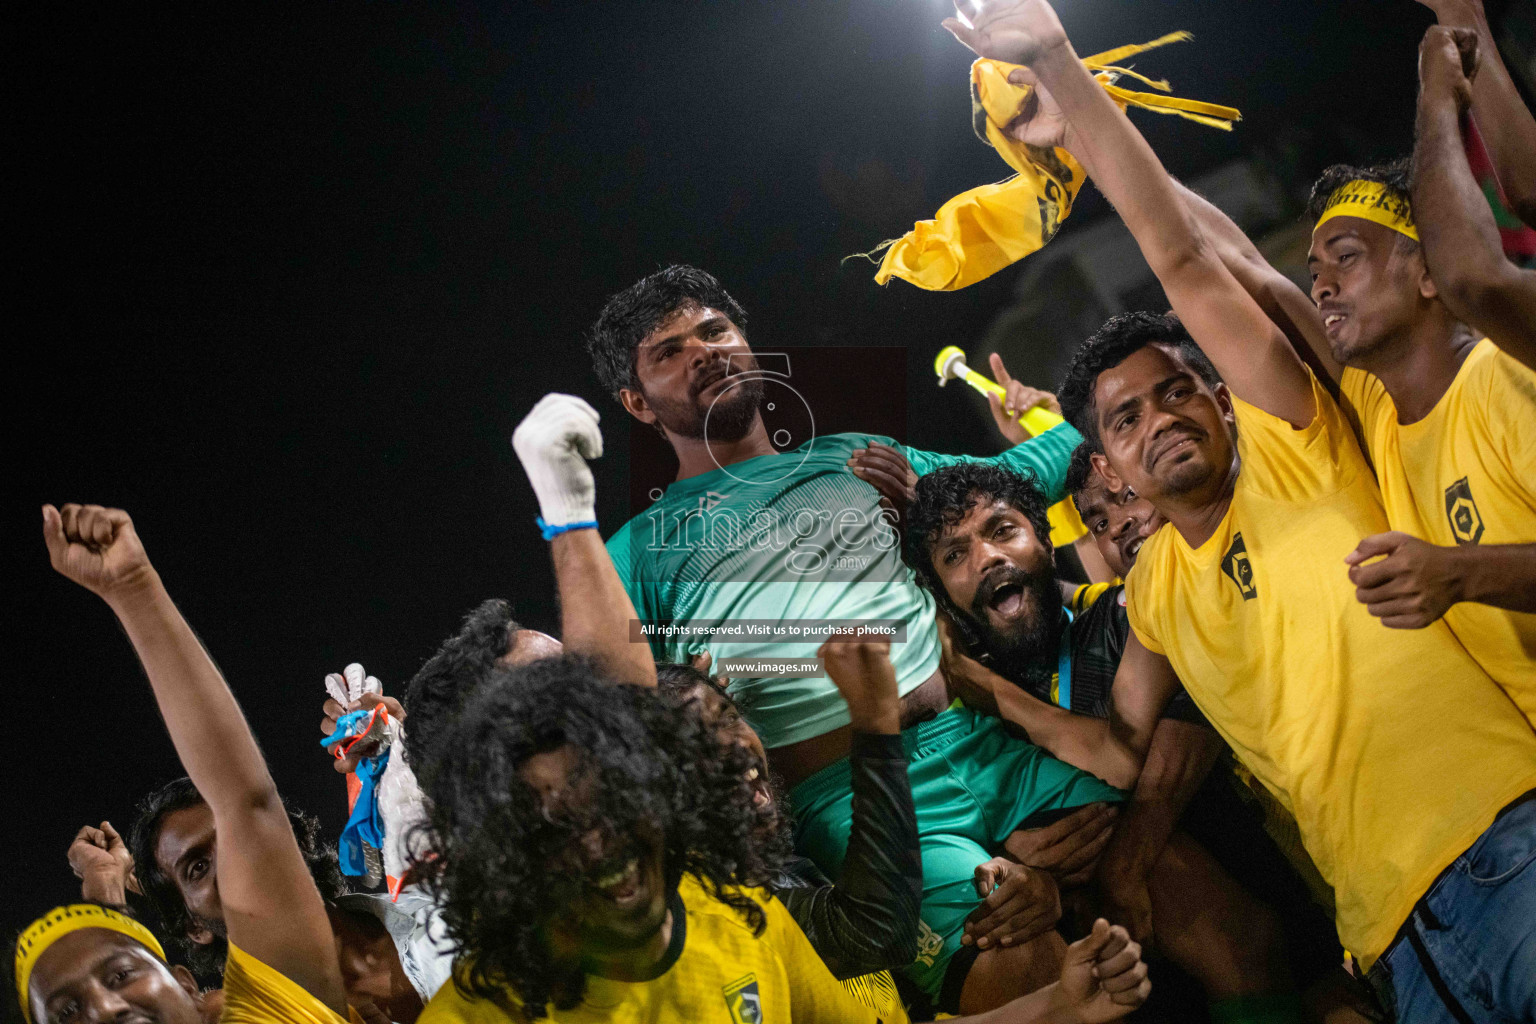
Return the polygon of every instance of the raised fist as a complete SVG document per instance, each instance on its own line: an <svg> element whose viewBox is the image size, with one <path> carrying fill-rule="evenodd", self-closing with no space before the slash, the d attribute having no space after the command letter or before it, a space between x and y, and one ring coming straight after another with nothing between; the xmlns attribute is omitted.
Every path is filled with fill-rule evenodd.
<svg viewBox="0 0 1536 1024"><path fill-rule="evenodd" d="M876 733L899 733L900 702L895 671L889 656L890 641L882 639L849 639L833 638L824 643L817 652L828 674L848 704L851 724L855 730Z"/></svg>
<svg viewBox="0 0 1536 1024"><path fill-rule="evenodd" d="M586 460L601 457L603 447L598 414L587 402L575 396L553 393L540 400L514 431L512 443L538 499L543 520L548 527L595 521L595 481Z"/></svg>
<svg viewBox="0 0 1536 1024"><path fill-rule="evenodd" d="M53 568L61 574L107 600L153 581L155 573L137 536L130 518L125 511L93 505L65 504L61 510L51 505L43 505L43 534Z"/></svg>

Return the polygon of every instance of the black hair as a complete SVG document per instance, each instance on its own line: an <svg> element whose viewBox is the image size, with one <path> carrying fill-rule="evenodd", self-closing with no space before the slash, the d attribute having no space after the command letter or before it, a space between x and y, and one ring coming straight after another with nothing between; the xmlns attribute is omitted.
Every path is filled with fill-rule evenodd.
<svg viewBox="0 0 1536 1024"><path fill-rule="evenodd" d="M206 802L189 777L180 777L155 788L140 801L127 841L143 896L159 922L159 930L199 980L222 974L228 940L220 934L208 945L196 943L186 933L196 924L175 881L162 870L155 854L162 826L170 814ZM336 847L323 841L319 819L284 803L303 858L323 900L328 902L347 892L349 887L341 872Z"/></svg>
<svg viewBox="0 0 1536 1024"><path fill-rule="evenodd" d="M1065 479L1065 492L1074 496L1086 488L1095 471L1092 462L1092 456L1097 453L1097 449L1085 440L1073 450Z"/></svg>
<svg viewBox="0 0 1536 1024"><path fill-rule="evenodd" d="M580 960L554 954L548 941L550 924L566 920L591 868L578 860L583 838L598 829L608 845L645 833L659 837L666 888L672 892L685 872L697 877L708 894L734 908L758 934L767 920L760 905L737 887L763 885L780 871L788 847L783 839L756 836L770 812L756 808L747 774L754 765L751 753L706 727L697 713L648 689L608 682L592 662L566 654L495 672L446 730L438 770L425 790L431 809L425 854L414 866L440 907L460 961L454 980L465 992L531 1018L545 1017L548 1003L565 1010L579 1003L585 985ZM565 788L582 796L551 807L521 773L531 756L567 748L577 757L576 784Z"/></svg>
<svg viewBox="0 0 1536 1024"><path fill-rule="evenodd" d="M931 593L940 607L959 622L964 616L954 605L932 564L931 549L943 532L959 523L980 503L1002 502L1024 514L1042 545L1051 550L1050 529L1046 502L1032 477L985 462L966 462L945 467L919 478L914 499L908 507L904 542L906 560L916 575L918 583Z"/></svg>
<svg viewBox="0 0 1536 1024"><path fill-rule="evenodd" d="M687 696L700 686L712 691L735 708L735 703L724 684L717 678L709 675L690 664L684 664L665 662L656 662L658 689L663 696Z"/></svg>
<svg viewBox="0 0 1536 1024"><path fill-rule="evenodd" d="M671 315L680 309L691 307L709 307L722 312L742 331L746 325L746 312L730 295L715 277L698 268L680 264L667 267L644 278L608 299L587 338L587 346L600 382L616 399L623 388L639 389L636 365L636 349L646 336Z"/></svg>
<svg viewBox="0 0 1536 1024"><path fill-rule="evenodd" d="M1101 444L1093 397L1098 377L1144 347L1155 344L1174 350L1205 384L1213 388L1221 382L1220 375L1174 314L1139 311L1116 315L1080 345L1072 357L1058 396L1064 415L1089 442L1096 446Z"/></svg>
<svg viewBox="0 0 1536 1024"><path fill-rule="evenodd" d="M433 765L434 750L451 720L482 682L508 654L513 636L521 627L514 618L510 602L493 598L483 602L467 614L458 632L446 640L407 684L405 703L410 725L405 732L405 755L414 773L423 784Z"/></svg>
<svg viewBox="0 0 1536 1024"><path fill-rule="evenodd" d="M1325 211L1328 201L1337 189L1351 181L1360 180L1375 182L1386 186L1390 195L1404 203L1410 203L1411 161L1407 156L1389 162L1365 167L1342 164L1333 165L1324 170L1312 187L1306 210L1307 217L1314 223Z"/></svg>

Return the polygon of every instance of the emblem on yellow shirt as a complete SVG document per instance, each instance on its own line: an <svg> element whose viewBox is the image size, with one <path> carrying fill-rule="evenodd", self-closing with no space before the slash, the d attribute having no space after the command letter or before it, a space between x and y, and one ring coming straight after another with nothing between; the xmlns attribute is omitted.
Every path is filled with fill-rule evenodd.
<svg viewBox="0 0 1536 1024"><path fill-rule="evenodd" d="M1258 596L1253 574L1253 569L1241 532L1235 535L1231 545L1223 557L1222 564L1223 571L1237 586L1244 600L1252 600Z"/></svg>
<svg viewBox="0 0 1536 1024"><path fill-rule="evenodd" d="M722 991L734 1024L760 1024L764 1021L758 984L755 974L749 974L723 987Z"/></svg>
<svg viewBox="0 0 1536 1024"><path fill-rule="evenodd" d="M1470 489L1468 478L1464 477L1446 488L1444 496L1446 512L1453 534L1458 544L1478 544L1484 531L1484 523Z"/></svg>

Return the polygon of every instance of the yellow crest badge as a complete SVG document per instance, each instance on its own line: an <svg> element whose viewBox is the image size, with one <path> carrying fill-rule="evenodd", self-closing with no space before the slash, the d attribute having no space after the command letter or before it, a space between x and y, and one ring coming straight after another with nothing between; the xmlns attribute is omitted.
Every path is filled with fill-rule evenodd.
<svg viewBox="0 0 1536 1024"><path fill-rule="evenodd" d="M732 1020L736 1024L763 1024L764 1019L756 974L749 974L723 987L722 991Z"/></svg>
<svg viewBox="0 0 1536 1024"><path fill-rule="evenodd" d="M1448 487L1444 494L1445 509L1454 536L1459 545L1478 544L1484 531L1484 523L1470 489L1468 478L1464 477Z"/></svg>

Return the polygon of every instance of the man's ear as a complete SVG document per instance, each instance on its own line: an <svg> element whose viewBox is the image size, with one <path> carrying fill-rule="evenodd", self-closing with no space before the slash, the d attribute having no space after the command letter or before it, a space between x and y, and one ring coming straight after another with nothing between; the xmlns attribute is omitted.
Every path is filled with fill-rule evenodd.
<svg viewBox="0 0 1536 1024"><path fill-rule="evenodd" d="M210 945L215 941L216 937L214 933L206 927L193 921L188 923L185 932L188 939L198 945Z"/></svg>
<svg viewBox="0 0 1536 1024"><path fill-rule="evenodd" d="M179 964L169 966L170 972L179 986L198 1003L201 999L201 993L200 988L194 976L186 966Z"/></svg>
<svg viewBox="0 0 1536 1024"><path fill-rule="evenodd" d="M1123 489L1125 485L1111 467L1107 458L1102 452L1095 452L1090 457L1090 461L1094 468L1103 478L1111 491L1117 492Z"/></svg>
<svg viewBox="0 0 1536 1024"><path fill-rule="evenodd" d="M1213 389L1213 392L1217 406L1222 415L1223 419L1235 425L1235 410L1232 395L1227 385L1223 382L1219 382Z"/></svg>
<svg viewBox="0 0 1536 1024"><path fill-rule="evenodd" d="M619 395L620 402L628 413L639 421L648 425L656 425L656 415L649 405L642 392L637 389L625 388L620 390Z"/></svg>
<svg viewBox="0 0 1536 1024"><path fill-rule="evenodd" d="M1417 260L1418 282L1418 292L1421 297L1427 300L1439 299L1438 288L1430 274L1427 266L1422 259L1422 250L1418 250L1420 254Z"/></svg>

